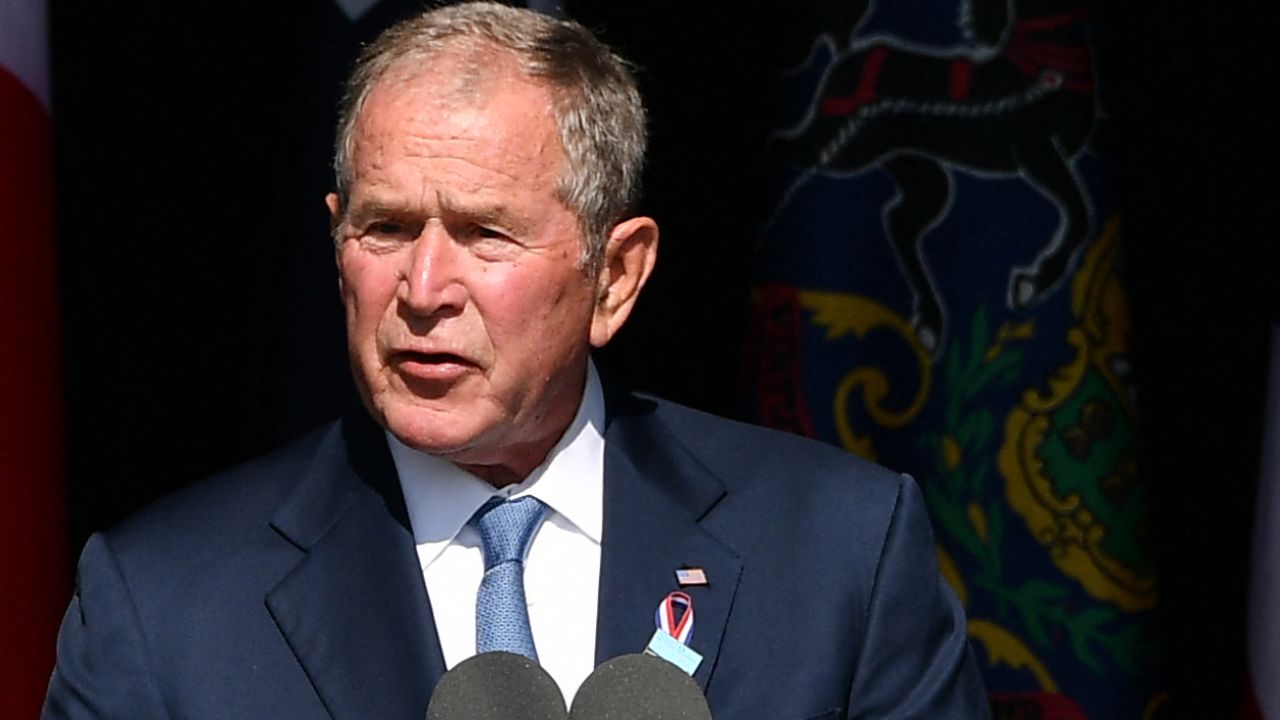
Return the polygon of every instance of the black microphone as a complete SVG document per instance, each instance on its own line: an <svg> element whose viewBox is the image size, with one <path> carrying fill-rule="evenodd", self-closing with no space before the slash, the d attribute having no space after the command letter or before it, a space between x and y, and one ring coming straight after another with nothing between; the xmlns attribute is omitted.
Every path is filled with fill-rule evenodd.
<svg viewBox="0 0 1280 720"><path fill-rule="evenodd" d="M468 658L444 674L433 691L427 710L426 720L567 720L568 715L562 693L550 675L535 661L521 655L505 652L488 652Z"/></svg>
<svg viewBox="0 0 1280 720"><path fill-rule="evenodd" d="M707 702L700 688L692 678L670 662L646 654L628 654L609 660L592 672L579 689L573 701L569 720L713 720Z"/></svg>

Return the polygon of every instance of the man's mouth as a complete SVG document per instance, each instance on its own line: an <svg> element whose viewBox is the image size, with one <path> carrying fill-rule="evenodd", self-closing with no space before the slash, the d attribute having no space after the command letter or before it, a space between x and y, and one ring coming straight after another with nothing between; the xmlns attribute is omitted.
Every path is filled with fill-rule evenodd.
<svg viewBox="0 0 1280 720"><path fill-rule="evenodd" d="M476 368L476 363L461 355L447 352L427 352L412 350L404 350L393 353L390 359L393 367L402 374L419 380L452 380Z"/></svg>
<svg viewBox="0 0 1280 720"><path fill-rule="evenodd" d="M396 359L400 361L423 363L453 363L470 364L468 360L457 354L441 352L401 351L394 354Z"/></svg>

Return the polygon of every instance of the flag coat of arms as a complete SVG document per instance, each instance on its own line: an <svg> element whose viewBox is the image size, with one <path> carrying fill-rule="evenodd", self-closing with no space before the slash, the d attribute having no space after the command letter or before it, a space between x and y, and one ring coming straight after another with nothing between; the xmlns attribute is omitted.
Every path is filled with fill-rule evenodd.
<svg viewBox="0 0 1280 720"><path fill-rule="evenodd" d="M914 476L929 500L942 572L967 608L971 643L985 671L995 717L1138 719L1162 717L1166 699L1156 671L1154 610L1158 595L1147 517L1147 489L1141 473L1124 279L1123 224L1113 202L1107 158L1095 141L1106 132L1090 6L1076 0L965 0L910 5L871 1L847 23L816 29L806 57L798 58L779 86L776 123L766 150L768 212L756 252L748 395L756 421L827 440Z"/></svg>

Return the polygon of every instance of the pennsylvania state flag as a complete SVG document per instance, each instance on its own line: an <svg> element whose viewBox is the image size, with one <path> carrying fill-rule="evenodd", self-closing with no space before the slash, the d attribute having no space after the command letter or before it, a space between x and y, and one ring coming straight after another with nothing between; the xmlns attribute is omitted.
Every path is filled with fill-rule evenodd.
<svg viewBox="0 0 1280 720"><path fill-rule="evenodd" d="M1147 517L1148 493L1139 461L1119 220L1108 183L1108 159L1097 140L1106 133L1090 5L1076 0L872 0L852 15L846 2L831 11L778 89L778 117L767 150L769 217L762 226L756 253L748 395L756 421L830 441L916 477L930 503L943 573L967 608L971 643L985 674L996 718L1158 719L1169 714L1157 673L1154 610L1158 596Z"/></svg>

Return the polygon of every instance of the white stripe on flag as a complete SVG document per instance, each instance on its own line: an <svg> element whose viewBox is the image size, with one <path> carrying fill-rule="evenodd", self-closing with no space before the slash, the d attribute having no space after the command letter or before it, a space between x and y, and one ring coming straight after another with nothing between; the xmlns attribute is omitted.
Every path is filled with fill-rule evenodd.
<svg viewBox="0 0 1280 720"><path fill-rule="evenodd" d="M47 47L47 17L45 0L0 0L0 64L22 82L40 101L46 112L50 111L50 96L49 65Z"/></svg>
<svg viewBox="0 0 1280 720"><path fill-rule="evenodd" d="M1262 716L1268 720L1280 720L1280 632L1280 326L1272 326L1271 356L1262 440L1262 447L1253 542L1248 619L1248 670Z"/></svg>

